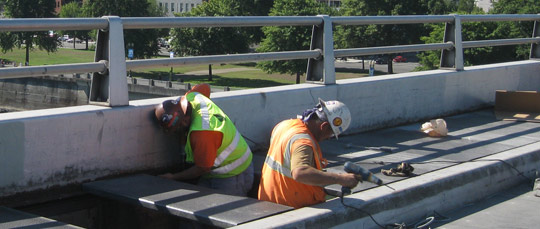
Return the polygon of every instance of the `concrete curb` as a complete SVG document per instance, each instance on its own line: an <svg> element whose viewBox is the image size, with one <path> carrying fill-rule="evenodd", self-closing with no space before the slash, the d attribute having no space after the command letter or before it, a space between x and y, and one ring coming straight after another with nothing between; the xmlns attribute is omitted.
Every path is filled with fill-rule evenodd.
<svg viewBox="0 0 540 229"><path fill-rule="evenodd" d="M528 178L532 178L540 168L540 143L537 142L478 159L474 161L460 164L389 184L389 187L382 186L347 196L343 199L346 204L370 213L382 225L404 222L408 224L417 221L428 215L432 215L433 211L442 212L448 211L485 198L497 192L528 180L519 174L516 169ZM242 225L234 228L327 228L331 227L342 228L374 228L378 227L367 214L355 209L343 206L338 197L321 204L295 210Z"/></svg>

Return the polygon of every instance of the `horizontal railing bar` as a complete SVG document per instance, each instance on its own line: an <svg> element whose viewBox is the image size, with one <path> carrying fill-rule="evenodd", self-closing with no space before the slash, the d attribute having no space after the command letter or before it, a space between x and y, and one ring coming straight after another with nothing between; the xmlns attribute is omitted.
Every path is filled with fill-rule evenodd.
<svg viewBox="0 0 540 229"><path fill-rule="evenodd" d="M228 17L132 17L122 18L122 22L125 29L157 28L206 27L239 27L262 26L309 26L322 24L322 18L315 16L230 16Z"/></svg>
<svg viewBox="0 0 540 229"><path fill-rule="evenodd" d="M462 42L462 47L465 48L469 48L484 47L493 46L514 45L525 44L536 43L540 43L540 37L536 37L538 38L522 38L510 39L490 40L468 41L466 41Z"/></svg>
<svg viewBox="0 0 540 229"><path fill-rule="evenodd" d="M343 16L331 17L333 24L338 25L358 25L381 24L403 24L426 23L435 23L452 22L454 19L454 17L449 15L405 15L401 16Z"/></svg>
<svg viewBox="0 0 540 229"><path fill-rule="evenodd" d="M462 22L469 22L490 21L531 21L540 20L540 14L491 14L487 15L459 15Z"/></svg>
<svg viewBox="0 0 540 229"><path fill-rule="evenodd" d="M93 63L64 64L56 65L30 66L18 67L10 67L0 68L0 79L32 77L54 75L65 74L78 73L99 72L103 72L107 71L107 64L104 62L95 62Z"/></svg>
<svg viewBox="0 0 540 229"><path fill-rule="evenodd" d="M400 53L418 51L427 51L434 50L449 49L453 47L453 44L449 42L450 43L443 43L421 44L413 45L391 46L387 46L375 47L363 48L343 49L339 49L334 51L334 56L337 57L360 56L380 54Z"/></svg>
<svg viewBox="0 0 540 229"><path fill-rule="evenodd" d="M275 26L299 26L318 25L322 23L322 18L315 16L226 16L224 17L129 17L121 18L125 29L146 29L157 28L204 27L208 26L223 27ZM41 18L18 18L14 19L0 19L0 31L37 31L60 30L81 30L106 29L108 25L107 19L103 18L49 18L45 19ZM331 17L333 24L338 25L393 24L434 23L449 22L453 21L453 15L404 15L400 16L341 16ZM500 14L498 15L459 15L462 22L485 21L529 21L540 20L540 15L534 14L514 15Z"/></svg>
<svg viewBox="0 0 540 229"><path fill-rule="evenodd" d="M108 20L101 18L51 18L47 19L39 18L27 18L23 19L0 19L0 31L11 31L15 32L20 31L37 31L60 30L83 30L104 29L108 29Z"/></svg>
<svg viewBox="0 0 540 229"><path fill-rule="evenodd" d="M301 59L318 58L322 55L321 51L317 49L318 50L296 51L279 52L259 53L242 54L222 55L200 56L173 58L150 59L144 60L132 60L126 62L126 68L129 70L152 67L164 67L197 64L210 64L231 63L254 62L270 60L288 60Z"/></svg>

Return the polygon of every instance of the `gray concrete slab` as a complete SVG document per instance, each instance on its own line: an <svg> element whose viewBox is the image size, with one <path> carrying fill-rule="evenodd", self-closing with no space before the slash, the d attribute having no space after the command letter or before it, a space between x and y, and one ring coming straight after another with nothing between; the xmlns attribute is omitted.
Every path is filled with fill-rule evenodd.
<svg viewBox="0 0 540 229"><path fill-rule="evenodd" d="M76 226L68 224L51 219L20 211L13 209L0 206L0 228L37 228L81 228Z"/></svg>
<svg viewBox="0 0 540 229"><path fill-rule="evenodd" d="M452 211L441 213L441 215L435 217L433 222L430 226L433 228L450 229L475 228L479 229L484 228L521 228L525 229L540 228L540 197L535 196L535 191L532 192L531 183L525 183L518 186L498 193L483 200Z"/></svg>
<svg viewBox="0 0 540 229"><path fill-rule="evenodd" d="M237 225L291 210L293 209L290 207L246 197L235 196L222 194L215 190L202 187L190 184L144 174L92 182L83 185L84 190L90 193L100 196L133 204L142 206L187 219L194 220L204 224L222 227L228 227Z"/></svg>
<svg viewBox="0 0 540 229"><path fill-rule="evenodd" d="M389 169L395 167L402 162L408 162L415 168L414 172L415 176L502 152L540 141L540 123L524 122L500 121L496 120L492 108L469 113L446 117L442 117L446 122L449 130L448 136L440 138L430 137L420 131L421 126L425 121L374 131L341 137L337 140L331 140L320 143L324 155L330 162L326 171L343 172L343 164L347 161L354 162L371 171L385 182L389 183L405 179L404 177L398 177L386 176L381 173L381 169ZM377 186L372 184L363 182L353 189L353 193L369 189ZM326 186L328 193L339 196L341 187L336 185ZM392 151L376 150L381 147Z"/></svg>

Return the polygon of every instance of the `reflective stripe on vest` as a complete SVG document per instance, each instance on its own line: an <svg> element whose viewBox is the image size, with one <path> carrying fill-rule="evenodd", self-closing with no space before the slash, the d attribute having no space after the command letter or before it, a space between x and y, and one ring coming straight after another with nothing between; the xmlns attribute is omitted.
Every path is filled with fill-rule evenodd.
<svg viewBox="0 0 540 229"><path fill-rule="evenodd" d="M232 142L217 156L214 162L214 167L219 167L225 160L237 147L240 140L240 133L237 131L236 130L235 136Z"/></svg>
<svg viewBox="0 0 540 229"><path fill-rule="evenodd" d="M202 118L202 128L205 129L209 129L209 123L210 117L209 118L208 104L207 106L205 99L204 101L204 96L198 93L197 93L195 97L199 101L200 105L200 109Z"/></svg>
<svg viewBox="0 0 540 229"><path fill-rule="evenodd" d="M279 163L269 156L266 157L265 162L269 167L283 175L287 177L292 178L291 163L291 148L293 143L297 140L301 139L305 139L310 140L314 148L314 154L317 154L316 144L315 143L309 134L295 134L287 143L284 153L283 164ZM313 157L317 160L318 160L318 157Z"/></svg>
<svg viewBox="0 0 540 229"><path fill-rule="evenodd" d="M212 174L224 174L228 173L232 171L240 166L250 158L248 157L252 154L251 153L249 146L244 153L241 158L239 158L231 163L227 165L213 169L211 171Z"/></svg>
<svg viewBox="0 0 540 229"><path fill-rule="evenodd" d="M265 164L271 168L284 176L292 179L292 174L290 170L290 168L288 168L279 164L279 162L277 162L270 157L268 155L265 160Z"/></svg>

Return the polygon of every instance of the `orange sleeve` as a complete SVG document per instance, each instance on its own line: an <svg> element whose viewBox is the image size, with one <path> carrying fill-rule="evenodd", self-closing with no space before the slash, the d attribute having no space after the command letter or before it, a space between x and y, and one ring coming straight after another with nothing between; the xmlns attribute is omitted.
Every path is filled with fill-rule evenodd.
<svg viewBox="0 0 540 229"><path fill-rule="evenodd" d="M190 142L193 153L195 166L196 165L209 171L213 165L217 155L217 151L221 145L223 136L222 132L214 131L193 131L190 135Z"/></svg>

